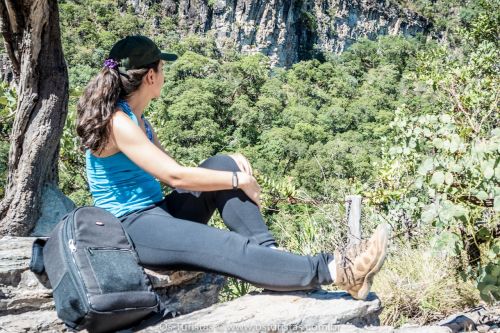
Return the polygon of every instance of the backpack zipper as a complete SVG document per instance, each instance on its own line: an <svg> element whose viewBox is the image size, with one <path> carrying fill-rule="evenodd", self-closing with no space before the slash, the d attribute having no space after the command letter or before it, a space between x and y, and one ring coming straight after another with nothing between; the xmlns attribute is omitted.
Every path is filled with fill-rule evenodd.
<svg viewBox="0 0 500 333"><path fill-rule="evenodd" d="M70 239L68 242L68 246L71 252L73 253L77 251L75 243L73 239Z"/></svg>
<svg viewBox="0 0 500 333"><path fill-rule="evenodd" d="M92 255L94 255L94 254L93 250L106 251L127 251L131 252L131 250L129 249L124 248L108 247L87 247L88 252Z"/></svg>
<svg viewBox="0 0 500 333"><path fill-rule="evenodd" d="M74 216L76 212L80 207L73 211L70 217L66 221L64 227L64 231L67 237L69 238L68 243L68 247L70 252L66 251L69 258L70 256L75 268L77 266L76 260L73 254L77 252L76 243L74 239L74 232L73 228L74 220ZM89 294L85 290L83 286L83 278L80 273L78 269L72 269L72 267L69 267L70 274L72 274L73 278L77 285L77 288L81 296L85 295L87 298L87 302L83 302L83 306L85 307L87 313L89 312L90 298ZM75 275L78 275L78 279Z"/></svg>

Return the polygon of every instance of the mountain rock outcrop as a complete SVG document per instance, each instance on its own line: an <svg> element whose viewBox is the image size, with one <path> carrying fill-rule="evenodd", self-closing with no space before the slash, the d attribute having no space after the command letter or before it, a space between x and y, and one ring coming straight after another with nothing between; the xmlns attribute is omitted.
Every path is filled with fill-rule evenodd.
<svg viewBox="0 0 500 333"><path fill-rule="evenodd" d="M252 0L159 0L164 15L168 15L176 18L178 31L181 35L192 33L213 35L217 45L222 52L226 49L235 49L243 53L251 53L260 52L270 57L272 64L287 67L298 61L322 56L323 53L340 53L360 38L366 37L372 39L379 35L414 35L428 32L431 25L427 19L401 6L394 0L274 0L268 1ZM128 4L139 14L147 11L151 1L141 0L128 0Z"/></svg>

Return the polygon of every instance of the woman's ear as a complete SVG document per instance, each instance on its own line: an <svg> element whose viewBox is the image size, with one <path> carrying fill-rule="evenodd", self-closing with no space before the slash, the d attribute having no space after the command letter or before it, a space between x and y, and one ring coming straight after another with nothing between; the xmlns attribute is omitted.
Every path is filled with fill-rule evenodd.
<svg viewBox="0 0 500 333"><path fill-rule="evenodd" d="M148 83L150 84L154 84L154 82L155 74L154 69L149 69L147 75Z"/></svg>

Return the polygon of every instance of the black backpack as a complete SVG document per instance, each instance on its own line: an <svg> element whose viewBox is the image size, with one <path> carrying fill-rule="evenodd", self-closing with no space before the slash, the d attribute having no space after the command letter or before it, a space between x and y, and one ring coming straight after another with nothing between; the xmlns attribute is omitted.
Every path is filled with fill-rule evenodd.
<svg viewBox="0 0 500 333"><path fill-rule="evenodd" d="M37 238L34 243L30 269L36 273L46 271L53 289L53 296L58 317L70 328L76 330L87 329L90 333L113 332L127 328L140 329L157 322L171 314L169 310L164 308L158 296L152 289L150 281L139 263L137 255L127 234L122 227L120 220L104 209L91 206L83 206L75 209L63 217L53 230L48 240Z"/></svg>

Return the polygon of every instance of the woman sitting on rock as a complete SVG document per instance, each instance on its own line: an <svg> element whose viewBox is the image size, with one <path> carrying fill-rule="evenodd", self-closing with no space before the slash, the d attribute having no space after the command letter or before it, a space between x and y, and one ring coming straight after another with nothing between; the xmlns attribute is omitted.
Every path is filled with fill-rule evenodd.
<svg viewBox="0 0 500 333"><path fill-rule="evenodd" d="M252 174L252 167L245 157L240 154L211 156L197 167L185 167L176 162L162 147L152 126L145 118L144 111L151 100L159 97L164 83L163 61L173 61L177 58L174 54L162 53L152 40L143 36L130 36L117 42L113 47L101 71L89 83L77 106L77 132L85 149L88 181L95 205L109 211L119 218L131 239L143 266L158 266L176 269L209 271L238 278L267 289L280 291L312 289L334 283L358 299L365 299L369 292L374 274L379 271L385 258L388 239L387 225L380 225L370 239L361 241L358 245L336 250L334 254L320 253L313 256L301 255L279 250L273 236L269 231L260 212L260 188ZM229 231L209 226L207 222L217 208ZM160 181L175 189L165 197L162 192Z"/></svg>

